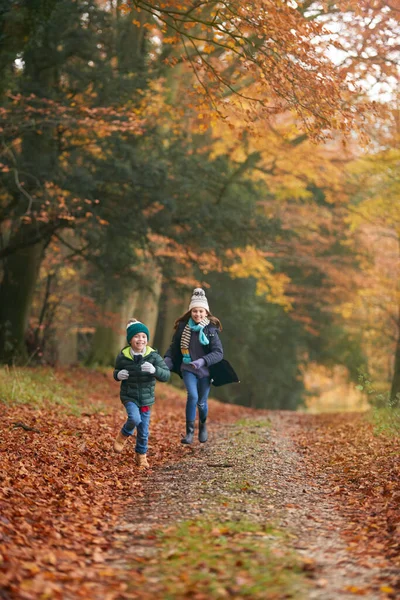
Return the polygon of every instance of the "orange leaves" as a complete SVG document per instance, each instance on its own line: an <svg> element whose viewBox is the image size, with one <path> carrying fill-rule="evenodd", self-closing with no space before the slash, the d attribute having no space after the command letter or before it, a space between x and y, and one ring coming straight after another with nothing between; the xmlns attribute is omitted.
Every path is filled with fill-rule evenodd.
<svg viewBox="0 0 400 600"><path fill-rule="evenodd" d="M400 496L399 470L398 457L400 450L400 440L392 437L378 436L373 435L372 428L363 414L321 415L313 418L313 427L297 435L297 442L300 444L310 477L320 477L322 473L327 479L329 493L337 508L348 517L349 526L342 534L346 540L350 551L355 554L358 560L368 560L368 556L382 556L382 567L399 567L398 545L399 541L396 527L400 519L400 508L398 500ZM391 583L389 574L381 587L382 592L390 594ZM352 593L362 595L363 587L358 590L354 589Z"/></svg>
<svg viewBox="0 0 400 600"><path fill-rule="evenodd" d="M179 39L179 37L177 36L164 36L163 39L163 43L165 44L169 44L173 45L178 43Z"/></svg>
<svg viewBox="0 0 400 600"><path fill-rule="evenodd" d="M303 125L313 136L324 137L329 126L335 118L341 127L348 128L353 120L353 113L345 107L343 98L347 90L343 75L324 55L330 45L324 36L324 24L316 19L308 19L290 3L281 3L253 0L250 5L235 1L226 6L215 1L193 6L192 2L177 2L149 3L136 0L135 10L140 9L159 24L158 38L164 43L174 46L180 63L184 62L196 74L194 103L202 102L203 95L223 117L225 113L225 98L233 95L247 102L250 114L243 111L243 118L251 124L260 107L268 107L263 120L269 120L270 113L289 109L297 113ZM250 78L253 84L251 88L244 82Z"/></svg>
<svg viewBox="0 0 400 600"><path fill-rule="evenodd" d="M125 414L118 397L119 387L109 372L106 376L99 371L80 369L53 371L52 375L66 388L74 387L82 412L81 416L68 415L60 405L48 403L45 409L38 410L27 404L8 406L0 403L0 587L11 597L32 600L39 598L118 598L126 589L127 575L123 568L111 564L109 551L118 541L117 526L134 498L141 495L143 478L152 475L140 474L134 465L134 442L130 441L122 455L113 453L113 440L124 420ZM152 466L180 458L185 452L179 440L184 421L185 398L170 386L159 385L152 417L149 457ZM228 422L246 413L246 409L236 406L227 406L211 401L214 419ZM39 429L40 433L13 428L12 423L18 420ZM131 585L140 574L131 569L128 575ZM41 378L50 377L46 370L41 370Z"/></svg>
<svg viewBox="0 0 400 600"><path fill-rule="evenodd" d="M193 263L196 263L199 269L204 273L211 271L221 271L223 267L221 259L219 259L214 251L210 250L207 252L197 252L195 247L190 247L186 244L181 244L173 239L158 234L150 233L148 238L153 247L154 256L173 259L179 264L190 269L192 268Z"/></svg>
<svg viewBox="0 0 400 600"><path fill-rule="evenodd" d="M37 123L37 127L34 127L34 131L58 125L64 129L63 133L67 135L70 130L84 132L89 138L96 137L107 137L116 132L140 135L143 130L143 120L138 117L130 107L90 107L83 98L67 106L46 98L39 98L32 94L28 97L19 94L10 97L11 103L9 108L3 109L0 113L0 124L3 128L6 135L13 138L13 134L20 134L27 130L32 131L32 124Z"/></svg>
<svg viewBox="0 0 400 600"><path fill-rule="evenodd" d="M161 211L165 209L165 206L163 205L159 202L154 202L148 207L142 211L142 213L147 219L150 218Z"/></svg>

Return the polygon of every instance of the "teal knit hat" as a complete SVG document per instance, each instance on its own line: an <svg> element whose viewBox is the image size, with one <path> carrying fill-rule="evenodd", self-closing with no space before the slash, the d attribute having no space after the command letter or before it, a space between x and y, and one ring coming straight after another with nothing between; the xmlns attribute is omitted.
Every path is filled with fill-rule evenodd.
<svg viewBox="0 0 400 600"><path fill-rule="evenodd" d="M148 341L150 337L149 330L146 325L138 321L137 321L133 323L132 323L127 326L127 331L126 335L127 339L127 341L129 344L132 338L132 337L139 333L145 333L147 336Z"/></svg>

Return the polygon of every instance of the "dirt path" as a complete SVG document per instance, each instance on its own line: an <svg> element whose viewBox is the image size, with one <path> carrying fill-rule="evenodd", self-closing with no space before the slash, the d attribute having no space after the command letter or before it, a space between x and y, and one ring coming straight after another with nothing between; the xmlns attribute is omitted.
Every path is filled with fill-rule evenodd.
<svg viewBox="0 0 400 600"><path fill-rule="evenodd" d="M272 523L286 534L285 540L277 538L271 540L276 552L281 543L293 550L300 560L306 585L303 589L276 598L308 598L314 600L332 600L352 598L359 595L368 600L374 600L389 597L381 592L377 583L380 567L377 561L361 565L346 547L340 532L351 526L339 512L331 496L332 486L324 472L312 480L308 476L305 463L293 440L299 427L307 423L307 418L289 413L270 413L270 424L265 416L242 425L213 426L208 444L201 445L197 442L187 449L186 457L179 463L167 464L147 474L144 479L143 495L127 508L125 519L118 527L113 551L108 554L108 564L118 565L123 572L135 565L142 564L143 587L128 588L124 598L147 598L148 591L153 598L168 598L162 592L155 568L148 570L146 564L159 561L159 549L152 531L170 527L179 522L202 519L236 522ZM241 597L240 586L230 590L226 587L214 597ZM185 593L181 591L176 597L203 598L192 588Z"/></svg>
<svg viewBox="0 0 400 600"><path fill-rule="evenodd" d="M313 580L314 585L307 597L311 599L333 600L358 596L372 600L382 597L374 584L380 572L379 562L370 562L369 566L360 565L358 559L349 552L340 533L351 526L337 510L337 501L332 499L333 485L326 473L320 473L319 477L310 479L302 459L293 443L292 438L300 427L302 420L307 423L307 415L300 420L298 414L294 419L292 414L277 414L273 417L274 427L272 438L274 459L271 464L270 481L276 492L275 510L280 511L280 524L290 529L295 536L293 546L299 553L313 561L315 568Z"/></svg>

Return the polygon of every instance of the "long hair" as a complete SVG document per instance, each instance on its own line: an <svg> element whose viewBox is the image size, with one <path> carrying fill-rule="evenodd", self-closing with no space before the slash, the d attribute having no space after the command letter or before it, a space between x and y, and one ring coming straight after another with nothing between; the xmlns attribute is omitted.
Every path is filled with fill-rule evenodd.
<svg viewBox="0 0 400 600"><path fill-rule="evenodd" d="M174 330L176 330L181 322L186 324L189 320L191 316L191 310L187 310L184 314L177 318L174 324ZM207 312L207 317L210 321L212 323L220 330L218 331L222 331L222 325L219 319L211 314L209 311L205 311Z"/></svg>

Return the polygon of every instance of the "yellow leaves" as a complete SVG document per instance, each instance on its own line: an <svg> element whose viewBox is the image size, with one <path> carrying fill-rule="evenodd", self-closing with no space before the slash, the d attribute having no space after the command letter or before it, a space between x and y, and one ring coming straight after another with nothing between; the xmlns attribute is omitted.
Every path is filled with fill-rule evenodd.
<svg viewBox="0 0 400 600"><path fill-rule="evenodd" d="M288 311L292 308L289 298L285 295L285 289L290 280L286 275L274 272L274 268L271 262L266 259L265 253L252 246L248 246L243 250L237 250L229 254L235 261L227 270L232 278L243 278L254 277L256 281L256 292L258 296L263 296L270 302L281 306Z"/></svg>
<svg viewBox="0 0 400 600"><path fill-rule="evenodd" d="M355 595L362 596L367 594L369 590L366 588L361 588L357 586L348 586L344 589L348 592Z"/></svg>
<svg viewBox="0 0 400 600"><path fill-rule="evenodd" d="M367 223L373 223L379 226L390 227L398 231L400 224L400 210L398 199L400 192L400 149L392 147L388 150L365 157L353 163L348 170L350 182L357 191L362 200L358 203L356 209L352 211L349 217L350 225L354 231ZM396 138L391 142L396 143Z"/></svg>
<svg viewBox="0 0 400 600"><path fill-rule="evenodd" d="M380 591L387 594L394 594L395 592L394 588L393 588L390 586L384 585L380 587Z"/></svg>
<svg viewBox="0 0 400 600"><path fill-rule="evenodd" d="M58 272L61 279L62 280L66 281L75 279L77 275L77 270L70 266L64 266L66 267L61 267Z"/></svg>
<svg viewBox="0 0 400 600"><path fill-rule="evenodd" d="M352 302L345 302L334 311L336 312L341 315L341 316L344 320L348 320L352 318L354 316L355 308L354 303Z"/></svg>
<svg viewBox="0 0 400 600"><path fill-rule="evenodd" d="M204 44L204 46L202 48L202 52L206 53L207 54L211 54L215 49L215 47L213 45L209 44Z"/></svg>
<svg viewBox="0 0 400 600"><path fill-rule="evenodd" d="M334 204L345 199L344 190L343 163L346 157L338 143L328 146L316 146L306 136L301 134L293 118L288 115L280 115L271 120L271 127L259 130L258 135L249 134L249 130L240 110L230 104L227 108L228 117L226 121L219 121L211 123L214 135L213 157L227 153L233 162L242 163L254 152L260 153L260 159L257 168L248 173L251 178L262 181L268 186L274 207L269 216L280 216L284 211L284 202L313 201L313 192L315 188L323 189L326 202ZM290 216L290 211L286 211L285 220ZM256 120L260 126L262 121Z"/></svg>

